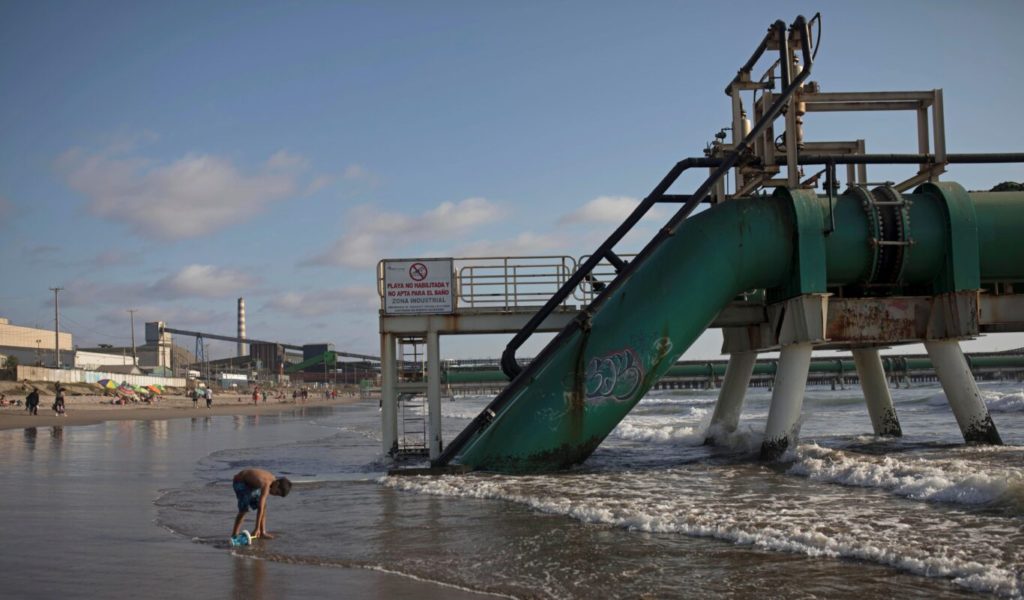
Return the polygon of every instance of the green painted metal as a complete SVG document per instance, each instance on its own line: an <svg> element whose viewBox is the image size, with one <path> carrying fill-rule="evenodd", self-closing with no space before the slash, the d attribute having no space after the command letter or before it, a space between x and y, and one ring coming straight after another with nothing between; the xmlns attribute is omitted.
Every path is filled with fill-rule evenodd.
<svg viewBox="0 0 1024 600"><path fill-rule="evenodd" d="M624 286L619 287L590 321L589 327L568 337L533 374L533 378L480 433L471 439L458 458L463 465L494 470L527 471L566 467L584 460L710 323L722 307L743 290L774 287L789 274L793 243L791 203L782 198L731 201L689 218L673 237L659 247Z"/></svg>
<svg viewBox="0 0 1024 600"><path fill-rule="evenodd" d="M774 195L788 201L793 208L794 231L796 240L793 259L794 265L786 279L781 286L767 291L768 302L775 302L803 294L826 292L825 236L821 234L825 227L825 215L822 211L820 202L812 190L792 190L781 188Z"/></svg>
<svg viewBox="0 0 1024 600"><path fill-rule="evenodd" d="M970 195L976 207L980 268L983 282L1015 280L1020 281L1021 264L1024 260L1024 241L1021 233L1024 229L1024 216L1018 208L1024 203L1024 192L989 192L976 193L972 192Z"/></svg>
<svg viewBox="0 0 1024 600"><path fill-rule="evenodd" d="M828 208L828 200L779 190L771 198L743 199L722 203L685 221L673 236L660 244L628 279L617 286L578 331L557 337L545 351L548 360L524 374L532 379L506 389L505 407L467 441L457 459L464 465L492 470L531 471L562 468L583 461L712 321L721 308L737 295L747 290L782 288L798 280L800 289L819 287L820 261L809 254L816 248L824 253L825 274L828 285L862 284L874 269L869 218L857 193L845 193L834 200L837 230L826 237L823 226ZM910 215L912 247L900 269L903 285L942 289L977 289L979 279L989 275L978 256L990 257L990 249L978 249L979 238L1024 257L1024 227L995 241L979 235L977 223L992 223L990 209L1015 220L1024 219L1024 203L976 203L956 184L927 184L905 198L911 202ZM1001 274L1018 281L1024 278L1024 260L1014 265L990 258ZM816 201L820 216L816 220L807 207Z"/></svg>
<svg viewBox="0 0 1024 600"><path fill-rule="evenodd" d="M304 369L326 363L329 365L336 364L337 360L337 355L332 351L328 351L322 354L314 356L299 363L292 364L285 367L285 371L289 373L300 371Z"/></svg>
<svg viewBox="0 0 1024 600"><path fill-rule="evenodd" d="M947 248L945 264L934 280L934 293L938 293L980 289L979 246L977 221L974 203L966 191L958 184L951 182L925 183L914 191L918 194L929 194L941 200L946 208ZM918 226L916 221L912 221L914 231Z"/></svg>

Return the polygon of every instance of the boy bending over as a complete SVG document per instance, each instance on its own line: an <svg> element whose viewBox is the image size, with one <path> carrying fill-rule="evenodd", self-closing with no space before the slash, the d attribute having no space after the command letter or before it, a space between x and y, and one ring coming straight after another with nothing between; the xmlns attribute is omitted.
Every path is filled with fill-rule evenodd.
<svg viewBox="0 0 1024 600"><path fill-rule="evenodd" d="M235 519L231 537L238 535L246 514L250 508L256 510L256 526L252 537L272 539L274 537L266 531L266 511L267 499L269 495L284 497L288 495L292 486L291 481L284 477L276 478L269 471L253 468L242 470L234 476L232 485L237 499L238 513Z"/></svg>

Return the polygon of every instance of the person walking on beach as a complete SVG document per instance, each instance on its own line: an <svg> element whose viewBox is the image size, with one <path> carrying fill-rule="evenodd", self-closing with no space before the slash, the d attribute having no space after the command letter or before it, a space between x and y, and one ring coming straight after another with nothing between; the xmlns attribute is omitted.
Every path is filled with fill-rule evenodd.
<svg viewBox="0 0 1024 600"><path fill-rule="evenodd" d="M232 530L231 537L237 536L241 528L247 512L251 509L256 509L256 526L252 537L272 539L273 537L266 529L266 509L268 496L272 495L286 497L290 491L293 484L285 477L275 478L273 474L265 470L254 468L242 470L233 477L232 487L236 496L238 511Z"/></svg>
<svg viewBox="0 0 1024 600"><path fill-rule="evenodd" d="M62 416L66 416L65 407L65 388L61 387L58 387L56 393L55 401L53 407L56 414Z"/></svg>
<svg viewBox="0 0 1024 600"><path fill-rule="evenodd" d="M212 407L213 396L212 389L208 385L205 389L204 394L206 405L208 409Z"/></svg>
<svg viewBox="0 0 1024 600"><path fill-rule="evenodd" d="M39 394L37 389L33 388L31 392L27 395L26 400L26 408L30 415L38 415L38 406L40 402Z"/></svg>
<svg viewBox="0 0 1024 600"><path fill-rule="evenodd" d="M189 395L193 403L193 408L198 408L198 398L199 396L197 388L193 388L189 391Z"/></svg>

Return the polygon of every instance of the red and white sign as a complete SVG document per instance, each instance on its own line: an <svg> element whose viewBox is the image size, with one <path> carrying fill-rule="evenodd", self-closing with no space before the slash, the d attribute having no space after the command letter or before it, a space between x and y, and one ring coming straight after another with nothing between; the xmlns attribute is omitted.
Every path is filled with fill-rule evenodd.
<svg viewBox="0 0 1024 600"><path fill-rule="evenodd" d="M449 314L454 312L453 259L414 259L412 260L386 260L383 265L384 273L384 314Z"/></svg>

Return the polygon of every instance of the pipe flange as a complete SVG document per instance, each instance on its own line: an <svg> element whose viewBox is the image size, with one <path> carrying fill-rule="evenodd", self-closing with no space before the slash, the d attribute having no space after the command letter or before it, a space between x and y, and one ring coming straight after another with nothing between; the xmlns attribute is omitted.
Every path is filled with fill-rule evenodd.
<svg viewBox="0 0 1024 600"><path fill-rule="evenodd" d="M889 184L872 189L873 207L879 219L881 235L875 242L879 249L877 267L873 283L888 286L897 286L901 281L906 262L907 250L912 242L909 239L909 208L902 194Z"/></svg>
<svg viewBox="0 0 1024 600"><path fill-rule="evenodd" d="M871 268L869 274L864 283L870 283L875 280L878 270L880 246L876 242L882 236L879 216L872 196L863 186L855 185L850 188L849 193L859 200L862 208L867 216L869 229L867 239L872 255L870 262Z"/></svg>

